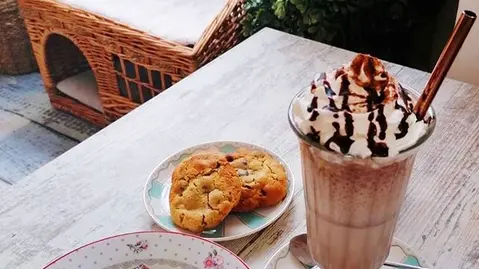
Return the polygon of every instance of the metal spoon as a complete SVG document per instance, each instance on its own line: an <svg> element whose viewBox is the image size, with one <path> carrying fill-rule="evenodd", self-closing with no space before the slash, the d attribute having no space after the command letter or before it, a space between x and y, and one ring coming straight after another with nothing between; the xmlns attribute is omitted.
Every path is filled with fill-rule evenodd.
<svg viewBox="0 0 479 269"><path fill-rule="evenodd" d="M310 254L309 249L307 242L307 234L301 234L296 236L291 239L289 244L290 250L294 257L298 259L302 264L309 266L315 266L311 269L319 269L319 267L314 265L315 263L312 258ZM383 265L390 267L394 267L400 269L427 269L427 268L410 265L399 263L387 261Z"/></svg>

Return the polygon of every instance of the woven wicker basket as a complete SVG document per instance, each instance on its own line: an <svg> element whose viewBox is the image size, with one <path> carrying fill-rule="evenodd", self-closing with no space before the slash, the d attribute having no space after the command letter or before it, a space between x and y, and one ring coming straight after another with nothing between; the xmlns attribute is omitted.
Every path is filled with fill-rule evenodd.
<svg viewBox="0 0 479 269"><path fill-rule="evenodd" d="M54 107L68 112L101 126L107 125L166 89L235 45L240 37L240 23L244 15L243 0L228 0L224 8L202 35L200 39L192 48L178 43L158 38L116 22L52 0L19 0L20 5L44 83L51 102ZM95 110L59 92L55 85L60 81L89 68L92 70L95 76L102 105L103 113Z"/></svg>
<svg viewBox="0 0 479 269"><path fill-rule="evenodd" d="M23 20L19 13L17 2L16 0L0 0L0 73L5 74L16 75L35 71L37 67L31 48L30 44Z"/></svg>

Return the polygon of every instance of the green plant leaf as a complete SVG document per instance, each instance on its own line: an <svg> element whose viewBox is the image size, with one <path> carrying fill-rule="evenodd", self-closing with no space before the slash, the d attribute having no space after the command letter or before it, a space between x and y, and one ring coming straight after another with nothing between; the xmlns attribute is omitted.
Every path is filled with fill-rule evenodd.
<svg viewBox="0 0 479 269"><path fill-rule="evenodd" d="M338 13L336 12L339 12L339 8L337 4L336 3L332 3L332 10L333 8L334 12Z"/></svg>
<svg viewBox="0 0 479 269"><path fill-rule="evenodd" d="M290 0L290 3L294 6L295 6L298 11L302 14L306 13L307 9L306 0Z"/></svg>
<svg viewBox="0 0 479 269"><path fill-rule="evenodd" d="M322 17L322 14L319 9L311 9L310 12L311 23L314 24L318 23Z"/></svg>
<svg viewBox="0 0 479 269"><path fill-rule="evenodd" d="M310 27L309 27L307 31L309 32L307 33L313 34L318 32L318 27L316 26L312 26Z"/></svg>
<svg viewBox="0 0 479 269"><path fill-rule="evenodd" d="M272 7L274 11L274 13L279 19L283 19L286 15L286 0L277 0L273 5Z"/></svg>

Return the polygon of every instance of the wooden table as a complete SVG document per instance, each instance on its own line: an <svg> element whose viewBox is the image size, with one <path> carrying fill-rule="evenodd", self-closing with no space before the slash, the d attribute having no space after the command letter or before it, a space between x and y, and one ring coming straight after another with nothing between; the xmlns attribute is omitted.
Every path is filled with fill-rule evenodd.
<svg viewBox="0 0 479 269"><path fill-rule="evenodd" d="M186 147L207 141L222 140L240 140L263 145L278 153L289 162L298 180L297 192L289 209L278 221L263 231L242 239L223 244L241 256L253 269L261 269L274 252L293 236L305 230L305 211L302 193L299 153L297 139L288 126L286 114L288 104L295 93L310 82L316 72L345 63L352 59L353 53L267 29L259 33L157 97L80 144L45 166L17 185L0 188L0 268L32 269L40 268L53 258L75 247L110 235L141 230L159 229L148 216L142 201L143 186L150 171L164 158ZM479 125L479 96L477 87L456 81L446 80L434 103L438 113L437 131L419 154L398 227L397 237L407 242L437 269L479 268ZM393 64L386 65L402 82L421 89L428 78L428 74Z"/></svg>

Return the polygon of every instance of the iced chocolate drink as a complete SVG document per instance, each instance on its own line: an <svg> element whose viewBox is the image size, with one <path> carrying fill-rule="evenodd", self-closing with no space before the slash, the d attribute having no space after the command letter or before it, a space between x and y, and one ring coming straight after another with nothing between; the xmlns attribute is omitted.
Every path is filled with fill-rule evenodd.
<svg viewBox="0 0 479 269"><path fill-rule="evenodd" d="M291 126L300 139L300 144L307 215L307 227L309 247L313 258L322 269L377 269L381 267L387 256L398 216L404 197L418 147L428 138L434 129L435 121L432 109L424 120L418 121L412 110L417 95L410 90L404 89L376 58L360 54L349 64L327 73L321 73L315 78L310 87L296 96L291 105L289 115Z"/></svg>

